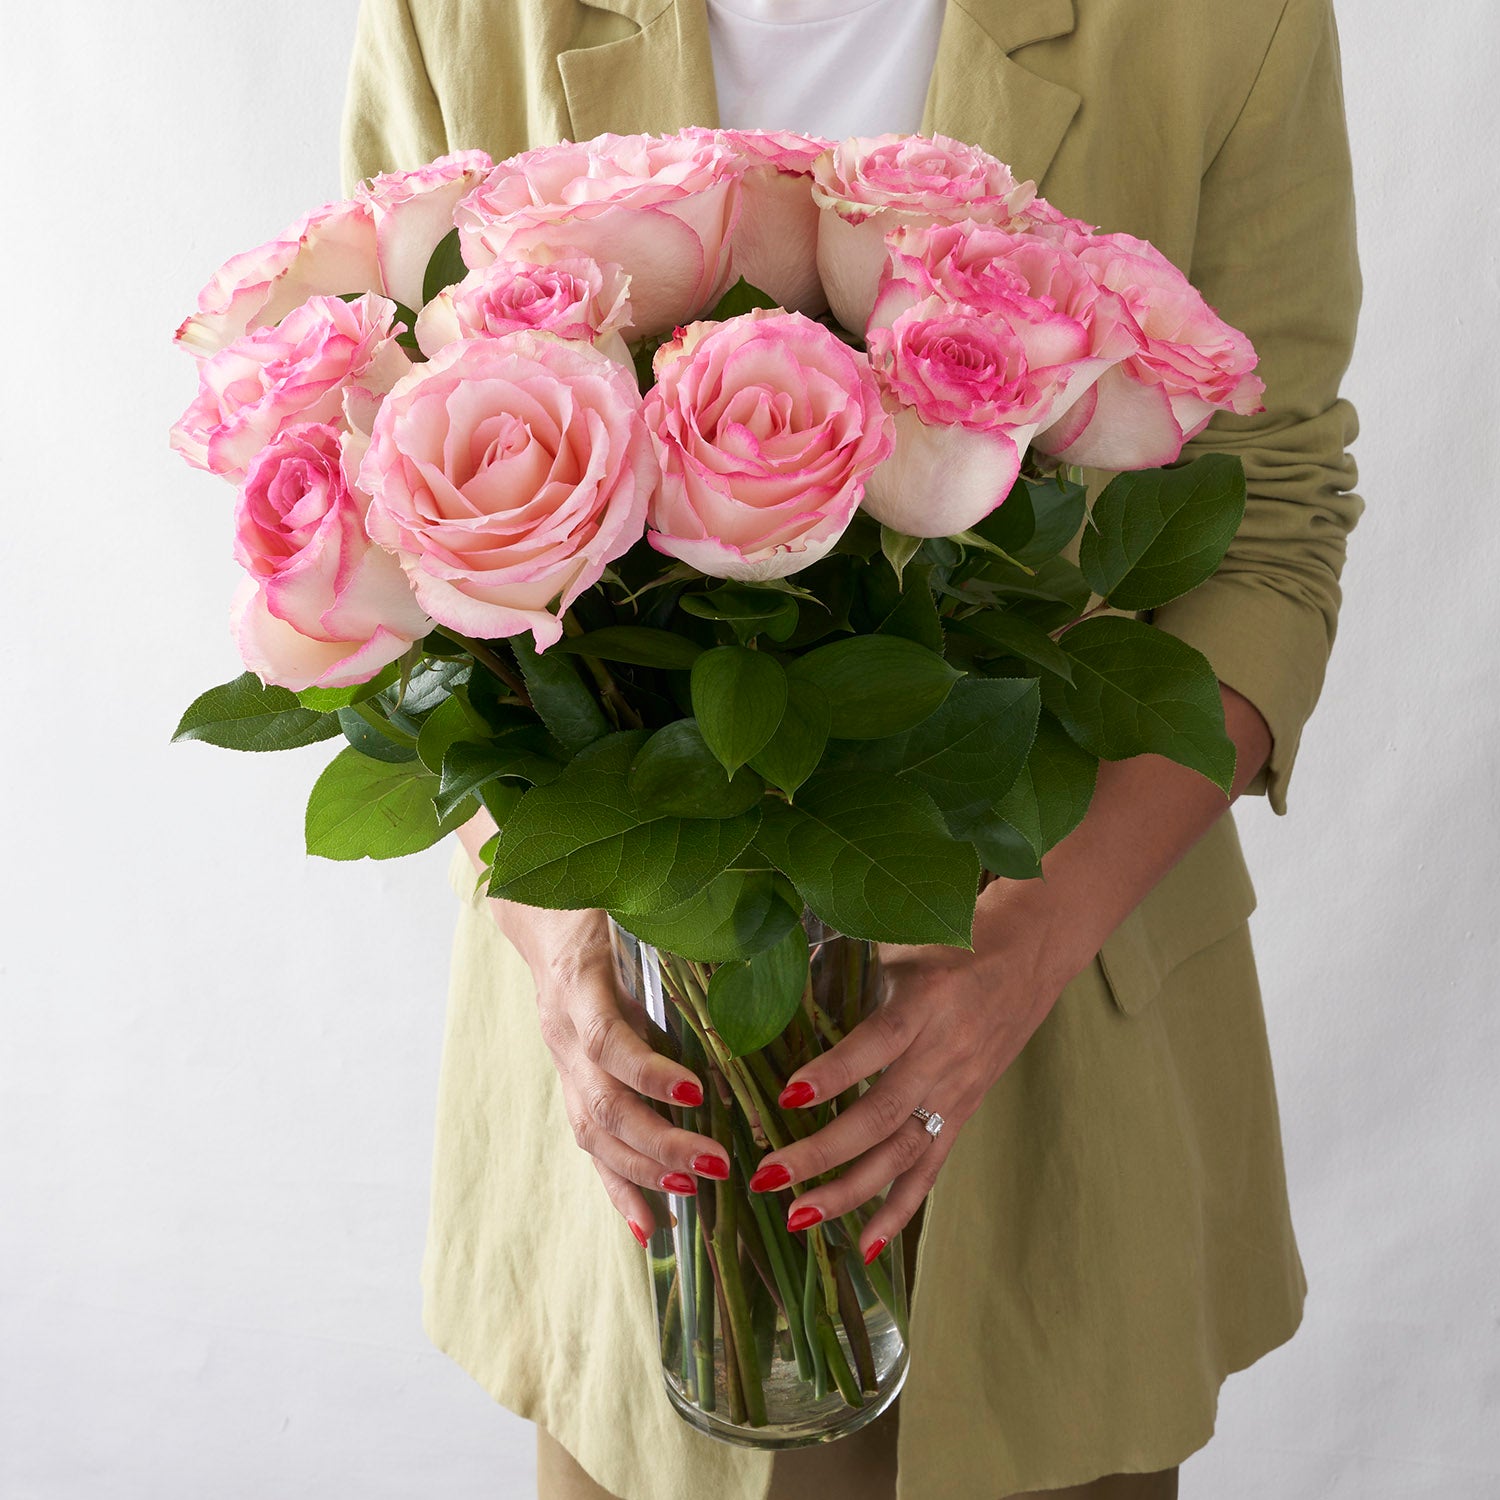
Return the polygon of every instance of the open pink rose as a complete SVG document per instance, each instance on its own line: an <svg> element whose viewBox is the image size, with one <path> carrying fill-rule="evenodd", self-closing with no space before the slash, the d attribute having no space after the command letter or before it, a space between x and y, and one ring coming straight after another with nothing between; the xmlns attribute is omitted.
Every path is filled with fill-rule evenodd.
<svg viewBox="0 0 1500 1500"><path fill-rule="evenodd" d="M1248 338L1218 317L1184 275L1151 244L1121 233L1069 240L1094 282L1121 298L1141 334L1141 347L1106 373L1058 422L1035 438L1036 448L1069 463L1109 470L1141 469L1169 464L1179 457L1183 444L1203 429L1218 409L1245 415L1259 411L1265 384L1252 372L1258 359Z"/></svg>
<svg viewBox="0 0 1500 1500"><path fill-rule="evenodd" d="M419 346L429 358L454 339L495 336L528 327L594 343L601 351L633 369L633 362L619 331L630 324L629 276L614 262L602 265L582 255L545 264L501 259L471 272L461 282L439 293L418 315L416 333Z"/></svg>
<svg viewBox="0 0 1500 1500"><path fill-rule="evenodd" d="M823 326L799 313L758 309L721 323L694 322L660 347L653 361L657 382L646 398L645 415L662 469L661 488L650 510L648 538L655 549L683 560L710 576L748 581L786 576L810 565L831 550L858 507L868 475L892 450L891 426L867 360Z"/></svg>
<svg viewBox="0 0 1500 1500"><path fill-rule="evenodd" d="M1032 182L1017 183L1008 167L978 147L943 136L888 135L850 138L824 152L814 164L813 198L821 210L817 254L818 270L831 307L841 326L863 335L886 260L885 234L899 224L925 225L969 218L1003 227L1024 228L1036 190Z"/></svg>
<svg viewBox="0 0 1500 1500"><path fill-rule="evenodd" d="M389 299L368 294L349 304L334 296L314 296L290 312L277 324L245 335L206 360L199 368L200 392L171 430L171 444L189 463L238 482L257 453L284 428L297 422L343 423L346 395L356 393L369 400L388 390L412 365L396 342L395 307Z"/></svg>
<svg viewBox="0 0 1500 1500"><path fill-rule="evenodd" d="M359 486L372 496L366 523L370 536L399 555L420 604L434 619L474 638L498 638L530 630L540 651L562 635L561 615L579 594L599 580L606 565L640 539L657 472L634 375L587 344L528 329L500 336L454 341L400 382L381 404L359 472Z"/></svg>
<svg viewBox="0 0 1500 1500"><path fill-rule="evenodd" d="M296 690L311 686L334 688L364 682L403 653L431 627L395 557L370 542L362 518L368 500L351 489L346 471L342 433L328 424L302 424L285 429L252 461L235 510L235 556L249 574L233 601L232 628L245 663L265 681Z"/></svg>
<svg viewBox="0 0 1500 1500"><path fill-rule="evenodd" d="M453 230L455 206L486 177L495 165L488 154L480 150L468 150L444 156L413 171L379 174L356 186L354 198L370 207L376 231L381 291L415 311L421 308L426 267L438 243ZM332 288L339 292L359 288Z"/></svg>
<svg viewBox="0 0 1500 1500"><path fill-rule="evenodd" d="M1088 332L1075 320L1033 298L994 296L984 311L931 296L900 313L890 328L872 328L869 357L883 389L899 403L894 453L870 478L863 508L885 524L914 536L943 536L969 529L1004 500L1017 477L1027 444L1051 415L1089 351Z"/></svg>
<svg viewBox="0 0 1500 1500"><path fill-rule="evenodd" d="M463 257L472 269L501 257L547 262L583 255L620 264L631 277L632 338L662 333L712 307L731 281L731 236L740 211L740 176L735 152L710 137L601 134L590 141L537 148L503 160L457 207Z"/></svg>
<svg viewBox="0 0 1500 1500"><path fill-rule="evenodd" d="M768 294L781 308L815 317L829 307L815 263L820 210L812 195L812 165L834 142L788 131L716 130L688 126L683 135L701 134L717 138L735 152L742 179L742 210L732 238L733 273Z"/></svg>
<svg viewBox="0 0 1500 1500"><path fill-rule="evenodd" d="M229 258L199 293L197 311L179 326L173 340L201 362L252 330L273 325L312 295L381 291L374 219L368 204L346 200L323 205L306 215L269 242Z"/></svg>

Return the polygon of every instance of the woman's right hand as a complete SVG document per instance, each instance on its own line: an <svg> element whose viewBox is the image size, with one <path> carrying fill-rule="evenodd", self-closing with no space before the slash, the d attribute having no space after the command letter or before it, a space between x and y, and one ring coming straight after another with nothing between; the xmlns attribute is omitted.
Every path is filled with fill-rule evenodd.
<svg viewBox="0 0 1500 1500"><path fill-rule="evenodd" d="M541 1034L560 1078L566 1112L577 1144L589 1154L611 1200L643 1246L656 1226L656 1216L643 1188L682 1193L695 1192L694 1174L722 1180L730 1174L725 1151L712 1137L676 1127L639 1096L692 1108L704 1102L703 1083L689 1070L653 1050L629 1019L616 983L605 912L594 910L548 910L487 897L491 914L503 935L517 948L533 975ZM484 811L457 830L477 873L485 867L478 850L495 831L493 819Z"/></svg>

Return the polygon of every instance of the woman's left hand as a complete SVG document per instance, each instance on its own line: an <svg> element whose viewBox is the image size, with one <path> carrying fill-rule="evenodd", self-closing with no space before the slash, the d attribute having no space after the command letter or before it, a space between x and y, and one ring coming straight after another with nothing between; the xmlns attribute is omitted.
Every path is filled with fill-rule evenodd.
<svg viewBox="0 0 1500 1500"><path fill-rule="evenodd" d="M803 1182L849 1164L841 1176L811 1188L794 1201L787 1221L791 1229L804 1229L866 1203L890 1183L888 1197L867 1222L858 1249L868 1264L908 1222L931 1188L965 1121L976 1111L989 1088L1018 1055L1059 997L1067 979L1044 956L1055 949L1033 931L982 953L941 945L879 947L885 990L881 1005L834 1046L791 1076L781 1097L782 1107L814 1106L884 1069L882 1076L851 1106L818 1131L766 1156L751 1181L753 1190L768 1191ZM920 1106L941 1115L944 1128L934 1137L911 1111Z"/></svg>

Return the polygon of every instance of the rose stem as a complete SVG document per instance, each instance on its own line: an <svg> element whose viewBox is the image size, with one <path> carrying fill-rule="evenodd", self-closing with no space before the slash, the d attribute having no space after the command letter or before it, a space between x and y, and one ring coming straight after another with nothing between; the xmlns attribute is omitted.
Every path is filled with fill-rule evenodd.
<svg viewBox="0 0 1500 1500"><path fill-rule="evenodd" d="M681 1346L681 1317L680 1300L681 1286L680 1269L674 1265L671 1282L662 1312L661 1357L663 1364L669 1367L677 1364Z"/></svg>
<svg viewBox="0 0 1500 1500"><path fill-rule="evenodd" d="M594 679L617 727L628 725L636 730L644 726L640 716L624 697L614 679L599 659L592 656L580 654L580 658ZM565 633L574 637L584 634L584 629L570 610L563 613L562 622Z"/></svg>
<svg viewBox="0 0 1500 1500"><path fill-rule="evenodd" d="M879 1389L869 1335L847 1266L847 1252L841 1251L834 1256L834 1270L839 1307L845 1331L853 1354L861 1388L865 1392L874 1393Z"/></svg>
<svg viewBox="0 0 1500 1500"><path fill-rule="evenodd" d="M717 1208L713 1244L726 1316L726 1333L732 1333L732 1353L737 1358L745 1417L752 1426L765 1426L766 1416L764 1393L758 1366L749 1306L740 1269L738 1250L739 1195L742 1179L736 1177L713 1186ZM711 1133L733 1161L732 1126L722 1098L716 1088L709 1096Z"/></svg>
<svg viewBox="0 0 1500 1500"><path fill-rule="evenodd" d="M499 655L483 643L464 636L445 627L437 626L434 631L460 646L482 664L519 698L523 705L531 707L531 700L521 677L514 673Z"/></svg>
<svg viewBox="0 0 1500 1500"><path fill-rule="evenodd" d="M806 1257L802 1302L803 1319L809 1335L813 1365L814 1398L821 1399L828 1394L828 1365L826 1351L820 1335L818 1324L817 1285L817 1270L813 1256L810 1252Z"/></svg>
<svg viewBox="0 0 1500 1500"><path fill-rule="evenodd" d="M697 1217L698 1232L693 1239L695 1290L695 1323L693 1344L698 1386L697 1400L700 1409L708 1413L716 1409L716 1386L714 1370L714 1301L713 1278L709 1263L708 1230L700 1213ZM701 1191L698 1196L701 1202L704 1195Z"/></svg>
<svg viewBox="0 0 1500 1500"><path fill-rule="evenodd" d="M741 1214L739 1221L740 1238L751 1266L771 1297L778 1310L784 1315L786 1311L781 1291L775 1279L774 1273L759 1225L757 1216L752 1213L748 1216ZM760 1196L747 1194L747 1199Z"/></svg>
<svg viewBox="0 0 1500 1500"><path fill-rule="evenodd" d="M839 1342L833 1321L826 1309L818 1308L816 1316L816 1322L820 1345L835 1383L846 1403L852 1407L858 1408L864 1405L863 1396L849 1367Z"/></svg>

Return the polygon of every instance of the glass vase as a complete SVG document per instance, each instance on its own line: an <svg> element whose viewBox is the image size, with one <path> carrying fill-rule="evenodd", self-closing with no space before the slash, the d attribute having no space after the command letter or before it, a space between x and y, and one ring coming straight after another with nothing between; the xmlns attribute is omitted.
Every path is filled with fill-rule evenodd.
<svg viewBox="0 0 1500 1500"><path fill-rule="evenodd" d="M805 911L811 974L800 1008L782 1034L756 1052L732 1057L708 1018L707 991L715 966L662 951L611 922L613 952L622 987L644 1013L651 1045L693 1070L705 1084L705 1102L697 1108L655 1105L678 1126L712 1136L728 1153L732 1173L724 1183L699 1177L695 1194L664 1194L676 1223L660 1223L646 1247L665 1387L678 1412L695 1428L720 1440L768 1450L830 1441L856 1430L884 1411L898 1394L907 1369L907 1304L899 1233L868 1268L858 1252L858 1236L880 1199L800 1232L785 1227L793 1191L751 1193L747 1185L764 1155L820 1128L856 1100L867 1084L811 1108L782 1109L776 1101L790 1075L845 1034L878 1003L878 957L871 943L842 936Z"/></svg>

